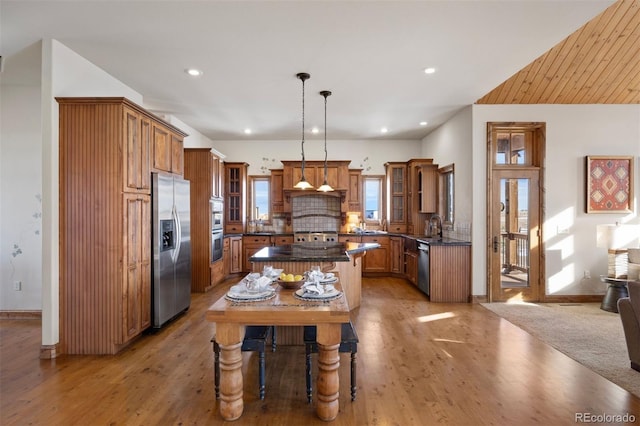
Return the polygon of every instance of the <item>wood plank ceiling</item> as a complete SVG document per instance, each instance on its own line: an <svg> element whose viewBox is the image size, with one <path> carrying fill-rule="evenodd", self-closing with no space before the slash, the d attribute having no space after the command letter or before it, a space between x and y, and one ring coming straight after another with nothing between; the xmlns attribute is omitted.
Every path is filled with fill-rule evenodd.
<svg viewBox="0 0 640 426"><path fill-rule="evenodd" d="M557 45L477 101L478 104L640 104L640 0L619 0Z"/></svg>

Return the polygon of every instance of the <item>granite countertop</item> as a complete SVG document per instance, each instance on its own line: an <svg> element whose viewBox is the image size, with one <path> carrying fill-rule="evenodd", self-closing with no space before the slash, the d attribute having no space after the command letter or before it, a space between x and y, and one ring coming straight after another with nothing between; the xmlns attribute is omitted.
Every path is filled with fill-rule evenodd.
<svg viewBox="0 0 640 426"><path fill-rule="evenodd" d="M253 262L290 261L321 261L344 262L350 261L350 255L360 253L381 247L376 243L307 243L303 244L295 244L264 247L249 258Z"/></svg>
<svg viewBox="0 0 640 426"><path fill-rule="evenodd" d="M413 239L422 243L433 245L471 245L471 241L458 240L444 237L442 238L436 238L424 236L425 235L395 233L380 231L367 231L369 232L355 233L339 233L339 236L351 236L355 237L368 236L382 236L401 237ZM267 232L257 233L225 234L225 237L230 236L293 236L293 233L273 233ZM368 249L372 249L372 247L367 248L360 251L365 251Z"/></svg>
<svg viewBox="0 0 640 426"><path fill-rule="evenodd" d="M457 245L470 246L472 242L447 238L443 238L420 236L416 236L415 239L419 242L424 243L430 245Z"/></svg>

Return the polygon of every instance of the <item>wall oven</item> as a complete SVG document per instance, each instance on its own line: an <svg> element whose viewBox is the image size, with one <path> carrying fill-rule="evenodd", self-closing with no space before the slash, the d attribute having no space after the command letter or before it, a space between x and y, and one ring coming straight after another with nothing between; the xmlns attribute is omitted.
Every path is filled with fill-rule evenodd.
<svg viewBox="0 0 640 426"><path fill-rule="evenodd" d="M212 231L218 230L222 230L223 226L223 213L221 212L212 212Z"/></svg>
<svg viewBox="0 0 640 426"><path fill-rule="evenodd" d="M211 247L211 263L215 262L221 259L223 255L223 230L212 230Z"/></svg>
<svg viewBox="0 0 640 426"><path fill-rule="evenodd" d="M211 211L211 216L212 220L211 221L212 231L219 230L223 230L223 204L222 200L215 199L210 201Z"/></svg>

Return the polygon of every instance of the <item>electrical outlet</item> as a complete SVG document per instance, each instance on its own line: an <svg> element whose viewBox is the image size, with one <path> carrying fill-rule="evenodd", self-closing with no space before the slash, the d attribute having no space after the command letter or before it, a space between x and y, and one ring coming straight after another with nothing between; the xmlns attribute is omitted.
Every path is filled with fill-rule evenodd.
<svg viewBox="0 0 640 426"><path fill-rule="evenodd" d="M590 270L584 270L584 278L586 279L590 279L591 277Z"/></svg>
<svg viewBox="0 0 640 426"><path fill-rule="evenodd" d="M16 291L21 291L22 287L22 285L21 281L14 281L13 285L13 289Z"/></svg>

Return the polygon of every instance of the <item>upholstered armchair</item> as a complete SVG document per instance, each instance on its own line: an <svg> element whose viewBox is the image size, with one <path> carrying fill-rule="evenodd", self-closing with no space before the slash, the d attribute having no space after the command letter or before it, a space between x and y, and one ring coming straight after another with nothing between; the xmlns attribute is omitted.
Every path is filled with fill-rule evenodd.
<svg viewBox="0 0 640 426"><path fill-rule="evenodd" d="M628 281L628 287L629 297L620 298L618 301L618 309L623 326L631 365L632 368L640 372L640 281Z"/></svg>

